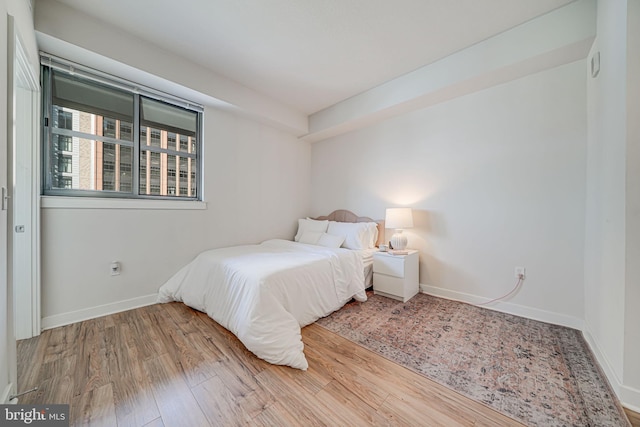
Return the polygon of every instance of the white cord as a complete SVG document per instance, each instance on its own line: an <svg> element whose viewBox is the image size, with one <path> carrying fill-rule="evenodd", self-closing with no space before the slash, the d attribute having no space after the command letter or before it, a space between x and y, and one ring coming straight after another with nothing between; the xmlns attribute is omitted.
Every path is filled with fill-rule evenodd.
<svg viewBox="0 0 640 427"><path fill-rule="evenodd" d="M522 283L524 278L524 274L519 274L518 280L512 290L506 294L502 296L483 303L474 304L480 306L485 305L501 300L507 297L517 290Z"/></svg>

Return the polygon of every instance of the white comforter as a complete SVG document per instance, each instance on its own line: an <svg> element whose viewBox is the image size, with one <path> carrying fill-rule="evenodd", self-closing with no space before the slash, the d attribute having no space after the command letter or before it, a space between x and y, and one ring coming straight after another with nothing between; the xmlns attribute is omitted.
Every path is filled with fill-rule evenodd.
<svg viewBox="0 0 640 427"><path fill-rule="evenodd" d="M241 246L210 250L202 253L165 283L159 290L158 302L181 301L195 309L202 311L236 335L250 351L266 361L305 370L308 366L303 350L301 328L340 308L353 297L360 301L366 301L362 257L358 252L344 249L333 249L282 240L268 240L259 245Z"/></svg>

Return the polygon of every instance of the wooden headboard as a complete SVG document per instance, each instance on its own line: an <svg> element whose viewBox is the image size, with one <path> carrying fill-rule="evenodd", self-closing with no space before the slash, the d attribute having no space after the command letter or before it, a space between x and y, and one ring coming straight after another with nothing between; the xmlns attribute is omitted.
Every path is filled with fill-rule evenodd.
<svg viewBox="0 0 640 427"><path fill-rule="evenodd" d="M385 239L385 235L384 220L375 220L368 217L361 217L348 210L336 210L326 216L321 216L313 219L320 220L327 220L331 221L352 223L363 222L376 222L378 225L378 238L376 242L376 246L383 243Z"/></svg>

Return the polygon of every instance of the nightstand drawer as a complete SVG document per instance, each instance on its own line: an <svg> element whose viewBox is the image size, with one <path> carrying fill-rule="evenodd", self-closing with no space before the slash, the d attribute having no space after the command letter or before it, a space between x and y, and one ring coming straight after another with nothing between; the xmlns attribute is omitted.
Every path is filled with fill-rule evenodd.
<svg viewBox="0 0 640 427"><path fill-rule="evenodd" d="M405 262L403 256L392 256L384 255L375 257L373 268L374 273L378 273L396 277L401 278L405 277Z"/></svg>
<svg viewBox="0 0 640 427"><path fill-rule="evenodd" d="M386 294L388 294L402 298L405 286L404 279L380 274L374 272L374 278L375 284L374 288L375 292L380 292Z"/></svg>

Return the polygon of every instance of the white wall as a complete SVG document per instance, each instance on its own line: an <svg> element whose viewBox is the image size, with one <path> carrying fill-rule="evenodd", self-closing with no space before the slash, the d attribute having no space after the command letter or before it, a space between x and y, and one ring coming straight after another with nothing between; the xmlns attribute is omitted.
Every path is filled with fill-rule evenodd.
<svg viewBox="0 0 640 427"><path fill-rule="evenodd" d="M10 130L7 121L7 89L9 78L7 74L9 55L7 48L8 15L13 16L15 28L20 35L34 68L37 69L37 50L34 31L32 14L27 1L23 0L0 0L0 33L3 41L0 45L0 187L10 188L11 179L7 175L7 142ZM12 294L8 272L7 232L7 211L0 211L0 403L4 403L7 395L15 392L16 372L16 343L14 335L14 330Z"/></svg>
<svg viewBox="0 0 640 427"><path fill-rule="evenodd" d="M157 289L174 273L204 249L247 243L256 243L268 238L292 238L297 224L296 219L308 214L310 147L290 134L214 108L206 108L204 115L204 162L206 210L66 209L44 209L42 213L42 311L44 327L49 327L153 301ZM114 260L122 262L122 273L118 276L109 276L109 263Z"/></svg>
<svg viewBox="0 0 640 427"><path fill-rule="evenodd" d="M583 315L583 268L586 132L585 61L578 61L398 117L312 145L312 214L319 214L335 208L348 208L361 215L383 218L385 207L405 205L413 207L416 227L409 231L409 246L420 249L420 281L430 292L469 301L502 296L514 286L514 266L527 267L527 278L521 291L506 304L497 304L497 308L580 328Z"/></svg>
<svg viewBox="0 0 640 427"><path fill-rule="evenodd" d="M585 311L586 335L609 379L626 406L640 411L640 315L637 308L640 294L637 277L640 273L640 183L640 129L637 118L640 113L640 83L637 76L640 71L640 6L637 1L600 2L598 9L598 33L590 57L600 52L601 70L597 77L588 79L588 105L589 125L587 175L587 199L585 241Z"/></svg>
<svg viewBox="0 0 640 427"><path fill-rule="evenodd" d="M597 78L588 78L589 141L588 146L585 257L585 317L587 332L591 334L599 351L604 359L603 366L615 376L614 384L621 382L623 373L625 256L625 167L626 145L626 70L624 65L626 61L626 2L601 2L598 9L598 34L590 56L600 51L601 70Z"/></svg>
<svg viewBox="0 0 640 427"><path fill-rule="evenodd" d="M640 73L640 1L628 1L627 22L627 116L633 119L627 121L627 143L626 220L627 224L626 235L626 258L627 262L626 271L625 308L625 336L624 375L622 395L624 400L632 405L640 413L640 312L637 301L640 301L640 261L640 193L640 119L640 81L638 77Z"/></svg>

